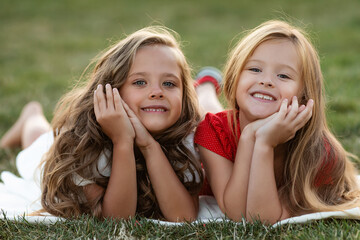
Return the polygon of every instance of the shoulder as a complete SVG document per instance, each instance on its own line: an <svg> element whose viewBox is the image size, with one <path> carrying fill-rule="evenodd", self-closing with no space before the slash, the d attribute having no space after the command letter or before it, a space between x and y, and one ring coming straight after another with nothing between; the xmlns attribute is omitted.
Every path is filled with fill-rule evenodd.
<svg viewBox="0 0 360 240"><path fill-rule="evenodd" d="M207 113L204 120L201 122L206 122L215 123L219 122L220 123L227 123L229 115L231 115L231 111L226 110L226 111L219 112L215 114L211 113Z"/></svg>
<svg viewBox="0 0 360 240"><path fill-rule="evenodd" d="M221 131L225 129L229 128L228 123L228 119L229 111L223 111L215 114L211 113L207 113L204 119L199 124L196 130L195 139L198 135L204 133L202 132L217 131Z"/></svg>
<svg viewBox="0 0 360 240"><path fill-rule="evenodd" d="M229 125L229 117L232 118L232 112L227 111L223 111L215 114L209 113L205 117L205 118L199 125L196 130L194 142L197 144L230 160L232 160L236 151L236 143L234 134Z"/></svg>

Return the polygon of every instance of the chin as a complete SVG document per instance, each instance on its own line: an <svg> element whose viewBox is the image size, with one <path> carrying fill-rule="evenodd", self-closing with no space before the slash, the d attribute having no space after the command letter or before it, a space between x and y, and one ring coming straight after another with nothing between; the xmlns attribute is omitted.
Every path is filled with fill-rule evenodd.
<svg viewBox="0 0 360 240"><path fill-rule="evenodd" d="M155 127L146 127L146 128L151 135L156 135L160 134L166 130L168 128L165 128L161 127L163 128Z"/></svg>
<svg viewBox="0 0 360 240"><path fill-rule="evenodd" d="M252 117L253 121L260 120L260 119L264 119L272 115L274 112L271 112L267 113L264 112L260 113L256 113L252 114Z"/></svg>

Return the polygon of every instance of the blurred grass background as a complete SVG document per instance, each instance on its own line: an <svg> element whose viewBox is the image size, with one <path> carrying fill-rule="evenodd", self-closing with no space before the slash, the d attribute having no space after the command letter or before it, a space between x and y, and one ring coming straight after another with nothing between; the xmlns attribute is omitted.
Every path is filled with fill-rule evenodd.
<svg viewBox="0 0 360 240"><path fill-rule="evenodd" d="M86 66L94 56L113 42L138 29L153 24L163 24L179 33L183 42L185 54L194 70L194 76L200 67L210 65L222 68L229 50L235 43L243 31L252 28L269 19L286 19L307 30L319 52L324 75L328 102L328 117L330 125L348 151L360 156L360 104L359 99L360 81L360 0L347 0L340 2L336 0L304 0L300 1L290 0L229 1L201 0L165 1L157 0L149 1L129 0L123 1L111 0L107 1L83 0L46 1L42 0L20 1L1 0L0 8L0 137L15 122L23 106L29 101L36 100L42 103L47 117L51 120L53 109L60 96L66 92L79 77ZM10 167L8 162L14 158L15 152L0 150L0 170Z"/></svg>
<svg viewBox="0 0 360 240"><path fill-rule="evenodd" d="M330 125L348 151L360 156L360 105L359 101L360 79L360 0L347 0L340 2L336 0L305 0L299 1L291 0L227 1L205 0L162 1L158 0L148 1L130 0L122 1L112 0L108 1L82 0L47 1L43 0L19 1L1 0L0 8L0 137L15 122L23 106L29 101L36 100L43 104L47 116L50 121L53 109L60 96L66 92L79 77L86 66L94 56L113 42L138 29L153 24L163 24L179 33L183 42L184 51L195 73L201 66L210 65L222 68L229 50L235 43L243 31L252 28L269 19L286 19L307 30L320 53L328 100L328 117ZM0 170L8 168L16 152L0 150Z"/></svg>
<svg viewBox="0 0 360 240"><path fill-rule="evenodd" d="M92 58L113 42L134 31L151 24L163 24L179 33L183 42L184 51L194 71L193 76L201 66L211 65L222 68L229 50L235 43L243 31L252 28L269 19L284 19L304 28L308 31L320 54L327 94L328 108L327 112L330 126L348 151L360 156L360 103L359 99L360 81L360 0L354 0L266 0L234 0L230 1L204 0L161 1L117 0L102 1L88 0L65 0L61 1L41 0L15 1L1 0L0 5L0 137L14 123L25 104L33 99L43 103L46 116L51 120L52 112L57 101L72 85L79 77ZM216 238L231 237L243 232L243 237L277 238L281 234L282 238L319 238L324 239L342 237L357 225L351 222L326 222L320 221L309 228L299 225L274 231L270 231L261 225L239 225L216 225L206 232L201 225L188 233L184 230L176 230L177 237L185 233L194 238ZM1 221L1 229L8 229L4 236L15 236L19 232L23 232L22 237L33 238L42 238L47 230L35 230L35 235L27 235L33 227ZM75 232L81 236L89 236L89 232L100 234L103 230L102 223L88 224L88 228L77 227L80 223L65 225L54 228L55 233L70 231L70 237ZM5 170L15 171L14 164L17 150L0 150L0 171ZM156 226L140 232L136 236L148 238L164 236L164 229L157 233ZM354 238L358 237L359 231L352 233ZM109 228L109 232L115 232L116 228ZM129 227L131 233L137 232ZM82 232L75 229L84 229ZM255 231L254 235L248 232Z"/></svg>
<svg viewBox="0 0 360 240"><path fill-rule="evenodd" d="M285 19L307 30L320 54L327 92L329 124L347 149L359 156L360 152L360 105L359 101L360 79L360 1L356 0L341 1L327 0L309 0L297 1L293 0L229 1L204 0L194 1L187 0L179 1L134 1L84 1L47 1L43 0L21 1L3 0L0 5L0 136L16 121L22 108L28 101L37 100L43 104L47 118L51 120L52 112L57 101L73 84L93 57L113 42L138 29L153 24L162 24L180 33L184 51L194 71L194 76L200 67L210 65L222 68L229 50L235 43L243 31L252 28L269 19ZM9 159L13 159L15 153L1 150L0 169L7 168Z"/></svg>

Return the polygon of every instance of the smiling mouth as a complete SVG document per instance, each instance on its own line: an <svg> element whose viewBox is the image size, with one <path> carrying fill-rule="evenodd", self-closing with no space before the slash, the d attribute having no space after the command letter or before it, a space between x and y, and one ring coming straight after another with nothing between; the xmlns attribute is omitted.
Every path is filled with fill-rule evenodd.
<svg viewBox="0 0 360 240"><path fill-rule="evenodd" d="M272 101L276 100L275 98L269 95L267 95L259 93L256 93L252 95L254 98L258 98L259 99Z"/></svg>
<svg viewBox="0 0 360 240"><path fill-rule="evenodd" d="M151 108L142 108L143 111L148 112L165 112L168 110L164 108L153 108L149 107Z"/></svg>

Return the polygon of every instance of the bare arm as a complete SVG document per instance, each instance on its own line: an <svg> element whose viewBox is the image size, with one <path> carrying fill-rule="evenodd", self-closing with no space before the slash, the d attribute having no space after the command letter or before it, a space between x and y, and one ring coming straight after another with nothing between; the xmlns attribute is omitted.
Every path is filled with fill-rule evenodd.
<svg viewBox="0 0 360 240"><path fill-rule="evenodd" d="M254 219L259 219L263 222L272 224L278 221L289 217L288 212L279 199L278 190L276 184L274 169L274 150L276 146L285 142L292 138L299 129L303 127L310 118L312 114L312 108L313 104L312 100L308 102L307 106L302 106L298 108L297 98L293 98L293 102L289 111L285 100L275 118L256 131L256 138L250 171L249 183L247 199L247 211L246 218L251 221ZM283 161L284 157L275 160L278 161Z"/></svg>
<svg viewBox="0 0 360 240"><path fill-rule="evenodd" d="M222 212L226 213L224 201L224 192L233 171L233 162L199 145L198 145L200 157L204 167L207 179L211 187L213 193Z"/></svg>
<svg viewBox="0 0 360 240"><path fill-rule="evenodd" d="M155 141L141 150L146 160L147 170L161 210L165 218L169 221L177 222L180 221L192 221L196 220L198 211L198 196L191 196L190 194L178 178L169 162L158 143Z"/></svg>
<svg viewBox="0 0 360 240"><path fill-rule="evenodd" d="M251 221L259 219L263 222L272 224L279 220L287 217L286 212L283 212L283 207L279 198L275 179L274 168L274 148L264 145L258 141L255 144L254 151L250 173L247 201L247 212L246 216L247 220Z"/></svg>
<svg viewBox="0 0 360 240"><path fill-rule="evenodd" d="M177 222L180 221L192 221L197 218L198 208L198 196L191 196L185 187L178 178L158 142L152 137L129 107L123 102L125 108L135 130L136 136L135 141L144 156L151 183L153 188L161 210L165 218L169 221Z"/></svg>
<svg viewBox="0 0 360 240"><path fill-rule="evenodd" d="M235 160L231 175L227 184L225 188L224 197L225 212L229 218L235 221L240 221L246 214L246 206L248 187L249 176L250 172L251 160L253 153L254 144L255 138L252 132L244 130L239 141Z"/></svg>
<svg viewBox="0 0 360 240"><path fill-rule="evenodd" d="M201 159L205 168L206 174L216 199L221 210L232 220L239 221L246 215L246 205L248 186L249 175L255 139L255 131L261 126L272 119L274 116L270 116L269 118L257 121L248 125L243 129L237 148L235 162L233 163L227 159L200 146L199 145Z"/></svg>
<svg viewBox="0 0 360 240"><path fill-rule="evenodd" d="M122 105L120 96L117 89L112 90L109 84L106 87L106 98L104 94L102 86L100 84L94 95L94 108L96 117L105 134L107 134L113 143L113 157L111 174L108 185L105 191L102 206L102 213L104 217L127 218L134 216L136 211L137 199L136 170L133 148L135 133L130 121ZM94 193L90 191L98 191L96 187L93 186L86 189L85 195L90 196Z"/></svg>
<svg viewBox="0 0 360 240"><path fill-rule="evenodd" d="M123 144L119 143L119 144L114 145L113 156L113 160L111 173L107 188L106 189L102 205L103 215L105 217L125 218L126 219L135 215L137 202L137 194L136 169L134 155L133 150L133 146L129 144Z"/></svg>

